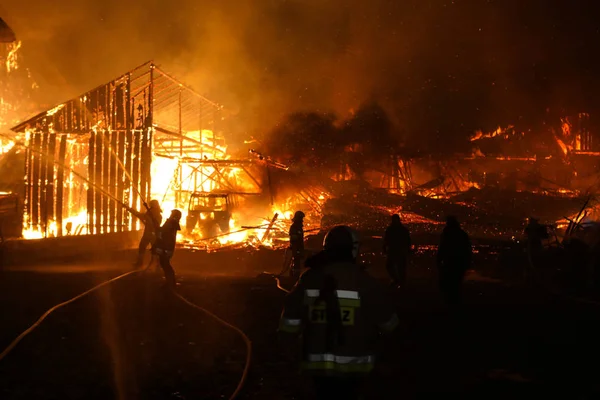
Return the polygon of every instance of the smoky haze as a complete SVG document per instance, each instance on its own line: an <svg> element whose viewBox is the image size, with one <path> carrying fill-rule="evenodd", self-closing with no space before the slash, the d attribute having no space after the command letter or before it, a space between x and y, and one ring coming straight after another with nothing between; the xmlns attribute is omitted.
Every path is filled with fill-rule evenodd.
<svg viewBox="0 0 600 400"><path fill-rule="evenodd" d="M592 1L442 0L226 0L222 1L178 0L3 0L0 13L23 43L23 57L40 86L41 101L48 105L71 98L150 59L200 92L225 105L236 115L234 129L239 135L263 137L291 112L335 113L342 120L365 103L377 103L385 109L394 128L392 133L423 152L459 148L476 128L490 129L509 123L540 127L545 119L569 112L595 111L598 86L594 74L600 64L596 49L600 36Z"/></svg>

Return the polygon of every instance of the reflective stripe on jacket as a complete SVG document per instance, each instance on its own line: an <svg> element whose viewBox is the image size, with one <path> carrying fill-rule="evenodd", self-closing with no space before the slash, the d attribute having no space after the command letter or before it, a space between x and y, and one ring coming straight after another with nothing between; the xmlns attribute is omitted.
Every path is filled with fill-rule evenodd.
<svg viewBox="0 0 600 400"><path fill-rule="evenodd" d="M351 263L325 265L321 268L307 270L301 277L286 299L279 326L280 333L303 333L303 351L302 370L310 374L325 375L355 373L362 374L370 372L374 366L374 344L380 332L390 333L398 326L399 320L390 301L385 294L385 288L376 280L356 265ZM332 277L335 282L335 313L335 318L330 315L331 305L319 300L324 283ZM338 325L332 323L334 319Z"/></svg>

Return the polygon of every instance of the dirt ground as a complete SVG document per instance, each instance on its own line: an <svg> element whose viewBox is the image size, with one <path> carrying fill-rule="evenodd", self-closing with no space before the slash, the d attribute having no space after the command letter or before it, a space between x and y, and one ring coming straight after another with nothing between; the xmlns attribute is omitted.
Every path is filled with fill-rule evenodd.
<svg viewBox="0 0 600 400"><path fill-rule="evenodd" d="M539 291L484 278L481 271L489 270L490 256L476 255L476 265L485 266L465 283L465 306L461 313L450 313L443 307L437 292L432 252L427 250L417 253L409 273L409 286L395 297L403 327L382 344L381 362L369 381L366 399L439 398L450 392L462 398L494 399L543 397L558 398L597 398L600 348L600 314L597 306L578 303ZM153 272L131 276L55 312L0 362L0 399L224 399L234 391L243 369L246 351L243 341L234 332L161 290L161 276ZM172 260L181 281L179 293L241 328L252 340L254 353L250 373L240 399L303 399L311 394L310 384L298 375L294 365L281 358L276 339L276 330L284 293L277 289L272 278L258 276L262 271L279 272L284 254L280 251L235 251L208 254L181 249ZM0 347L4 348L48 308L130 268L134 252L113 254L92 262L10 268L0 272ZM381 257L372 252L363 257L374 275L384 277Z"/></svg>

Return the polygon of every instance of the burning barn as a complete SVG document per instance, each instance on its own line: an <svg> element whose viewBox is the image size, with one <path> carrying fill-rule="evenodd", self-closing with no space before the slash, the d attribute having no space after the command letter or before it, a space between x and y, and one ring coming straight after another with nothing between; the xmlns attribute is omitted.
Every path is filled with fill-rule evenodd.
<svg viewBox="0 0 600 400"><path fill-rule="evenodd" d="M209 247L244 244L273 245L276 237L286 237L287 221L296 209L304 210L309 216L318 213L325 196L315 188L300 188L295 174L285 165L276 162L256 151L240 154L229 154L226 142L227 120L224 107L197 93L152 63L148 62L103 85L36 115L12 128L19 143L3 156L2 163L12 163L12 171L26 171L11 182L10 192L21 194L23 229L22 236L27 239L87 235L99 235L135 232L141 228L141 221L128 212L128 208L142 210L150 199L157 199L166 213L176 207L183 212L183 230L180 241L193 246Z"/></svg>
<svg viewBox="0 0 600 400"><path fill-rule="evenodd" d="M12 128L25 143L24 224L23 237L28 238L57 237L71 235L129 232L140 229L140 222L128 212L126 208L142 209L149 198L157 198L165 210L180 208L188 225L185 231L191 237L201 238L228 232L233 225L233 212L251 198L253 204L260 204L264 198L263 183L266 164L251 158L233 159L227 152L224 136L225 122L223 107L198 94L153 64L149 62L109 82L37 115Z"/></svg>

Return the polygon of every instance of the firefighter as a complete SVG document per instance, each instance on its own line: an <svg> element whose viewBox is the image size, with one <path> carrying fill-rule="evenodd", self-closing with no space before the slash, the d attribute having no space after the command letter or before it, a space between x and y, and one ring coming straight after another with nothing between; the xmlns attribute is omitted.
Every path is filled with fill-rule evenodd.
<svg viewBox="0 0 600 400"><path fill-rule="evenodd" d="M297 277L300 272L304 255L304 240L303 221L306 215L301 211L296 211L292 219L292 224L289 230L289 240L290 242L289 249L292 255L290 270L290 276Z"/></svg>
<svg viewBox="0 0 600 400"><path fill-rule="evenodd" d="M527 246L528 250L533 257L535 257L542 253L543 245L543 240L549 238L547 226L539 223L539 220L533 217L528 217L528 223L524 230L524 233L527 239Z"/></svg>
<svg viewBox="0 0 600 400"><path fill-rule="evenodd" d="M134 267L138 268L143 264L144 254L149 245L153 245L156 239L156 233L160 228L162 221L162 210L157 200L151 200L147 211L143 213L137 211L132 208L128 208L128 211L140 219L141 219L144 224L144 231L138 247L138 256L136 262L134 263Z"/></svg>
<svg viewBox="0 0 600 400"><path fill-rule="evenodd" d="M180 223L182 215L181 210L173 209L169 217L165 222L158 232L157 239L153 248L153 254L158 257L159 264L164 273L167 288L174 289L176 285L175 274L170 262L174 252L176 243L177 232L181 230Z"/></svg>
<svg viewBox="0 0 600 400"><path fill-rule="evenodd" d="M465 274L471 264L472 252L472 248L469 236L461 227L456 217L449 216L441 236L437 254L437 260L439 275L440 290L448 305L454 306L460 303L461 297L461 289Z"/></svg>
<svg viewBox="0 0 600 400"><path fill-rule="evenodd" d="M387 256L386 263L386 268L394 285L404 288L406 280L406 273L408 258L411 248L411 239L409 231L402 223L399 214L394 214L391 218L391 224L386 230L383 239L383 253Z"/></svg>
<svg viewBox="0 0 600 400"><path fill-rule="evenodd" d="M287 295L279 327L284 353L294 347L288 342L301 335L303 339L301 368L304 373L313 378L318 399L356 399L363 381L374 368L376 340L380 333L390 333L398 326L399 321L392 304L384 294L385 290L376 279L360 268L356 261L359 244L356 233L348 226L337 226L330 230L324 240L324 250L328 263L304 272L291 292Z"/></svg>

